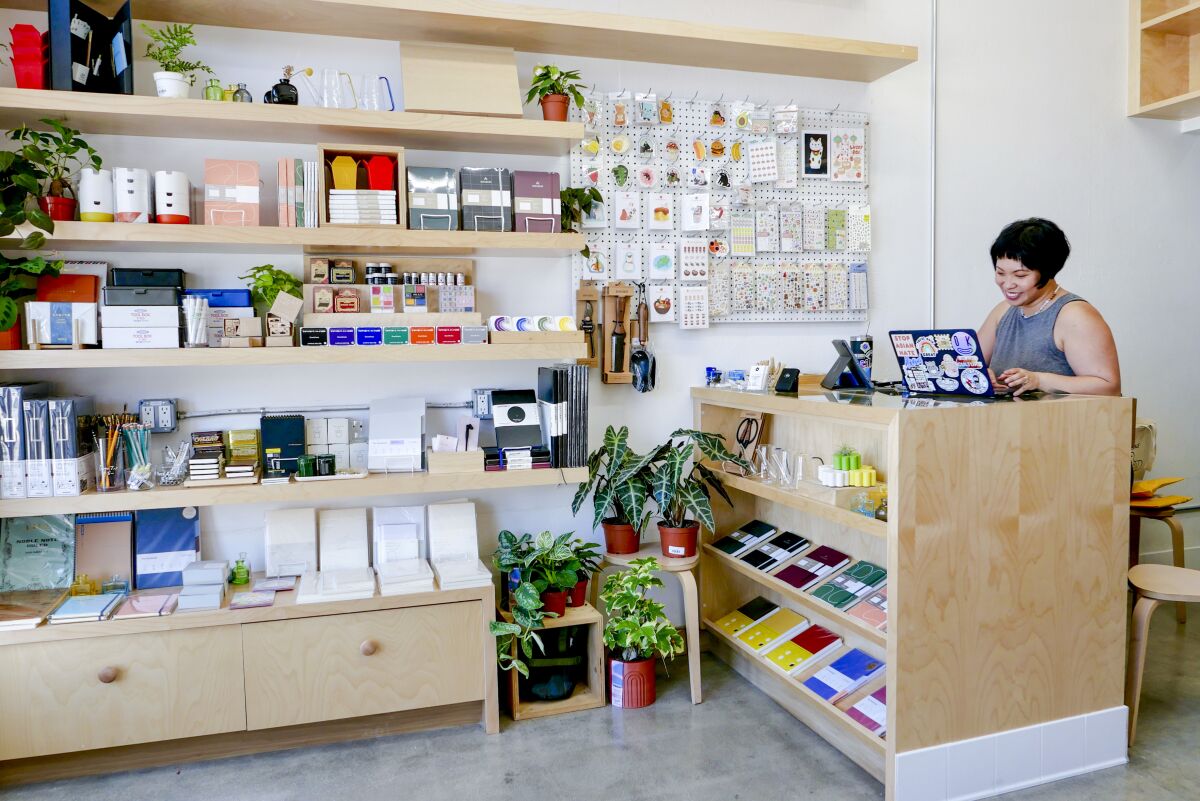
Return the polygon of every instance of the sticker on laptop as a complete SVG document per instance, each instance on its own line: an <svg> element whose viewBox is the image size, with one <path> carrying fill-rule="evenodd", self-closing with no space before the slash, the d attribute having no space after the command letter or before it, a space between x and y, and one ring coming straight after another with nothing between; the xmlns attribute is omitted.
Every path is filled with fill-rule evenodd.
<svg viewBox="0 0 1200 801"><path fill-rule="evenodd" d="M958 388L959 383L956 379L949 377L943 376L936 379L936 383L943 391L950 392Z"/></svg>
<svg viewBox="0 0 1200 801"><path fill-rule="evenodd" d="M986 392L988 388L988 382L986 376L978 369L970 368L962 370L960 377L963 386L970 392L974 394L982 394Z"/></svg>
<svg viewBox="0 0 1200 801"><path fill-rule="evenodd" d="M949 353L945 353L940 364L940 368L943 375L952 378L957 378L959 373L959 365Z"/></svg>
<svg viewBox="0 0 1200 801"><path fill-rule="evenodd" d="M932 357L937 355L938 349L932 336L922 336L917 339L915 344L920 355L924 357Z"/></svg>
<svg viewBox="0 0 1200 801"><path fill-rule="evenodd" d="M960 330L952 335L952 342L954 350L959 354L964 355L974 355L977 350L977 346L973 337L969 334Z"/></svg>
<svg viewBox="0 0 1200 801"><path fill-rule="evenodd" d="M895 350L898 356L904 358L914 358L919 356L913 338L911 334L897 334L892 337Z"/></svg>
<svg viewBox="0 0 1200 801"><path fill-rule="evenodd" d="M949 334L941 333L934 335L935 339L935 343L939 351L945 350L949 350L953 348L952 340Z"/></svg>
<svg viewBox="0 0 1200 801"><path fill-rule="evenodd" d="M957 365L961 369L965 369L969 368L976 369L982 369L982 362L978 357L971 355L960 355L955 358Z"/></svg>

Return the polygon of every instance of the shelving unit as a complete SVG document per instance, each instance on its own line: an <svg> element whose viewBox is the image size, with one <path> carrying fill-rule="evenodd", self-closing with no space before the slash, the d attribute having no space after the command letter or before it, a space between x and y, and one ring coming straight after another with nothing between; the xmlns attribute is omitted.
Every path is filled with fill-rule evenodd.
<svg viewBox="0 0 1200 801"><path fill-rule="evenodd" d="M1200 117L1200 2L1184 2L1180 0L1130 0L1129 93L1128 116L1183 120Z"/></svg>
<svg viewBox="0 0 1200 801"><path fill-rule="evenodd" d="M557 618L545 618L542 629L548 630L581 625L589 627L586 683L578 684L570 697L553 701L523 701L520 697L520 685L524 680L515 669L508 673L510 711L514 721L519 721L604 707L606 703L605 662L603 635L604 617L591 605L586 604L581 607L568 607L564 616ZM498 610L501 617L511 623L512 618L508 611ZM514 641L514 650L518 647Z"/></svg>
<svg viewBox="0 0 1200 801"><path fill-rule="evenodd" d="M410 495L441 492L459 492L573 484L587 480L587 468L567 468L466 473L431 474L427 472L407 474L371 474L361 479L301 482L273 485L257 484L204 488L162 487L149 490L102 493L89 492L79 496L0 500L0 518L46 514L87 513L176 507L271 503L313 503L344 498Z"/></svg>
<svg viewBox="0 0 1200 801"><path fill-rule="evenodd" d="M719 472L718 476L727 487L742 492L810 514L823 518L837 524L883 539L887 538L887 523L854 512L814 500L780 487L765 484L760 481Z"/></svg>

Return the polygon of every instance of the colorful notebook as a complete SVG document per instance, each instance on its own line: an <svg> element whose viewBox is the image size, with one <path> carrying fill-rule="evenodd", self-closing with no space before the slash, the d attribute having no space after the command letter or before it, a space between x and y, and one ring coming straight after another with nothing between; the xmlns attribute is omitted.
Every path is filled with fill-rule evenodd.
<svg viewBox="0 0 1200 801"><path fill-rule="evenodd" d="M805 538L792 532L782 532L740 557L744 561L765 572L773 568L809 547L811 543Z"/></svg>
<svg viewBox="0 0 1200 801"><path fill-rule="evenodd" d="M54 624L77 622L105 620L110 616L117 605L126 597L124 593L109 593L105 594L67 597L63 602L49 617L49 623Z"/></svg>
<svg viewBox="0 0 1200 801"><path fill-rule="evenodd" d="M804 681L804 685L825 700L834 703L857 689L884 670L885 663L858 649L853 649L845 654Z"/></svg>
<svg viewBox="0 0 1200 801"><path fill-rule="evenodd" d="M820 546L774 575L775 577L800 590L806 590L821 579L849 562L849 556L828 546Z"/></svg>
<svg viewBox="0 0 1200 801"><path fill-rule="evenodd" d="M771 665L789 675L793 674L841 647L842 639L831 631L820 625L811 625L790 639L775 646L766 653Z"/></svg>
<svg viewBox="0 0 1200 801"><path fill-rule="evenodd" d="M878 736L883 736L886 732L886 686L880 688L873 693L863 698L848 710L847 714L854 720Z"/></svg>
<svg viewBox="0 0 1200 801"><path fill-rule="evenodd" d="M788 608L780 608L777 612L747 628L737 635L738 640L756 651L763 651L780 640L790 638L809 626L809 620Z"/></svg>
<svg viewBox="0 0 1200 801"><path fill-rule="evenodd" d="M868 594L859 602L855 604L848 610L847 614L862 620L878 630L887 631L887 587L883 586Z"/></svg>
<svg viewBox="0 0 1200 801"><path fill-rule="evenodd" d="M113 615L113 619L128 619L170 615L175 610L180 593L169 593L152 595L135 595L128 598Z"/></svg>
<svg viewBox="0 0 1200 801"><path fill-rule="evenodd" d="M714 547L732 556L738 556L777 532L777 528L757 520L752 520L742 526L736 531L720 539L713 543Z"/></svg>
<svg viewBox="0 0 1200 801"><path fill-rule="evenodd" d="M723 632L730 636L735 636L747 627L775 613L780 607L761 597L756 598L721 618L717 622Z"/></svg>
<svg viewBox="0 0 1200 801"><path fill-rule="evenodd" d="M873 587L883 582L886 578L886 570L870 562L860 561L813 591L813 596L821 599L838 609L844 609L854 604L860 599L870 593Z"/></svg>

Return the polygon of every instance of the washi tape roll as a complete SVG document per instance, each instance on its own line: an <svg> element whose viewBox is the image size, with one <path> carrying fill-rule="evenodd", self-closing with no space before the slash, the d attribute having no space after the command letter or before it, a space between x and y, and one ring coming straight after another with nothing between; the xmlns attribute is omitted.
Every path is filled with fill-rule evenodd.
<svg viewBox="0 0 1200 801"><path fill-rule="evenodd" d="M511 331L516 330L510 317L502 315L489 316L488 325L489 330L494 331Z"/></svg>
<svg viewBox="0 0 1200 801"><path fill-rule="evenodd" d="M554 318L546 315L541 315L535 318L537 331L541 331L546 332L555 330L554 322Z"/></svg>
<svg viewBox="0 0 1200 801"><path fill-rule="evenodd" d="M555 320L557 330L562 331L573 331L577 330L575 320L573 316L558 316Z"/></svg>
<svg viewBox="0 0 1200 801"><path fill-rule="evenodd" d="M523 316L521 317L516 317L515 330L525 332L536 330L534 318Z"/></svg>

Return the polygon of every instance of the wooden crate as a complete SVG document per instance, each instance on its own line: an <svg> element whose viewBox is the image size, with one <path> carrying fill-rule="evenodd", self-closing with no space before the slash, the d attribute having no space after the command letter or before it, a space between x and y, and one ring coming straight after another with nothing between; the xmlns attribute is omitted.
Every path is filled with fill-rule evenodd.
<svg viewBox="0 0 1200 801"><path fill-rule="evenodd" d="M330 223L328 193L332 186L332 178L329 169L329 161L337 156L346 155L357 158L369 157L375 155L386 155L394 158L396 171L395 182L397 220L395 227L402 229L407 227L407 204L405 156L403 147L379 145L343 145L321 143L317 144L318 167L318 178L319 226L334 226L348 228L388 228L393 227L373 224Z"/></svg>
<svg viewBox="0 0 1200 801"><path fill-rule="evenodd" d="M517 721L598 708L606 706L605 663L603 636L604 617L588 603L580 607L568 607L564 616L560 618L545 618L544 629L551 630L567 626L585 625L589 627L586 684L578 684L570 697L555 701L521 701L519 692L521 683L525 681L516 670L508 671L508 684L510 709L513 719ZM511 621L511 617L505 610L497 610L501 618ZM519 646L514 642L514 655Z"/></svg>

